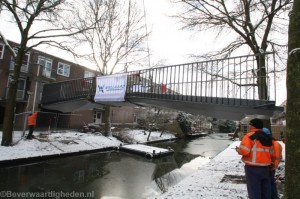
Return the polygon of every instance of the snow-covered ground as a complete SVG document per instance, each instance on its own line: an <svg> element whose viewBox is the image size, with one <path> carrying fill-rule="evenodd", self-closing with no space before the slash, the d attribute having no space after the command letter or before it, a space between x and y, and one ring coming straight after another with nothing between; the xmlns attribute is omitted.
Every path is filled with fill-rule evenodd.
<svg viewBox="0 0 300 199"><path fill-rule="evenodd" d="M169 188L167 192L161 195L152 195L149 199L179 199L201 198L210 199L247 198L246 184L243 182L244 174L244 168L239 156L234 149L241 142L235 141L221 153L204 165L199 165L198 171L196 171L174 186ZM21 137L22 132L15 132L14 136L19 140L14 146L6 147L0 146L0 161L40 156L75 152L120 146L121 142L113 137L106 137L99 134L94 134L82 133L71 131L68 132L52 133L41 138L39 140L35 139L30 140L22 139L18 139L18 133ZM129 130L123 132L128 137L136 143L147 142L148 133L141 130ZM161 137L160 132L152 132L149 140L151 141L175 138L172 134L164 133ZM285 147L283 143L281 143L283 147L283 157L285 160ZM35 132L34 134L37 138L40 132ZM284 163L283 161L279 167L284 168ZM1 131L0 139L2 139L2 133Z"/></svg>
<svg viewBox="0 0 300 199"><path fill-rule="evenodd" d="M118 147L122 142L114 137L109 137L103 136L99 133L83 133L72 131L66 131L48 134L40 136L41 132L34 132L34 136L38 139L29 140L22 138L22 132L15 131L13 136L15 144L9 147L0 146L0 161L18 159L22 158L37 157L48 155L62 154L65 153L80 152L89 150L93 150L111 147ZM148 133L144 133L144 131L140 130L134 130L130 131L124 131L123 134L126 135L135 141L131 143L140 143L147 142ZM160 137L161 133L156 131L151 133L148 141L154 141L175 138L175 136L169 133L165 133ZM2 132L0 132L0 138L2 141Z"/></svg>
<svg viewBox="0 0 300 199"><path fill-rule="evenodd" d="M194 198L217 199L244 199L248 198L247 193L246 185L244 182L244 163L240 160L241 156L237 154L234 148L240 144L240 141L234 141L231 145L205 165L198 168L198 170L191 175L180 182L176 185L171 188L165 193L155 199L187 199ZM280 168L277 170L277 174L280 174L284 176L285 145L281 142L280 142L283 147L283 160L280 164ZM277 185L282 185L279 181Z"/></svg>

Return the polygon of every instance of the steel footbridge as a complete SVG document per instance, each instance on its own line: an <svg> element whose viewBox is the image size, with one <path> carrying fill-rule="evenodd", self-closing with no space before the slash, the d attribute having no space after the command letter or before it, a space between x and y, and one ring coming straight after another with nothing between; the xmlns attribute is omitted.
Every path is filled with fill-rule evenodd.
<svg viewBox="0 0 300 199"><path fill-rule="evenodd" d="M43 109L56 110L63 112L71 112L78 110L97 108L108 105L117 106L152 106L175 109L190 113L208 116L223 119L240 120L246 115L261 115L270 116L276 111L283 111L282 107L276 107L276 78L275 65L273 53L265 54L264 66L257 70L258 63L255 55L233 57L225 59L213 60L175 65L132 71L126 73L127 77L127 81L125 97L123 102L107 101L95 102L94 98L96 91L96 78L85 78L47 84L44 85L41 104Z"/></svg>

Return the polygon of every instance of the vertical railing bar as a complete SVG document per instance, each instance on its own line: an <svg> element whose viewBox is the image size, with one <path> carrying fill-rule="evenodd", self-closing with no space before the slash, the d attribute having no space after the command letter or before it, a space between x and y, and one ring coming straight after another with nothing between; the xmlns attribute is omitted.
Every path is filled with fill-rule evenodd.
<svg viewBox="0 0 300 199"><path fill-rule="evenodd" d="M207 94L207 90L208 84L207 86L208 82L208 62L207 61L205 62L206 66L206 70L205 74L206 72L205 76L206 74L205 81L205 96L206 98L205 99L206 104L208 101L206 100L208 100L207 96L208 98Z"/></svg>
<svg viewBox="0 0 300 199"><path fill-rule="evenodd" d="M147 87L148 91L148 95L152 98L152 88L153 82L152 75L153 77L152 72L154 71L150 69L146 70L148 71L147 82L148 80L148 89Z"/></svg>
<svg viewBox="0 0 300 199"><path fill-rule="evenodd" d="M230 61L228 58L227 72L227 78L228 76L227 85L227 104L229 104L229 97L230 87L229 83L231 82L229 82L230 76L230 72L229 74L230 68Z"/></svg>
<svg viewBox="0 0 300 199"><path fill-rule="evenodd" d="M158 85L157 90L159 95L161 91L160 91L161 77L161 72L162 74L161 70L163 69L159 68L158 75Z"/></svg>
<svg viewBox="0 0 300 199"><path fill-rule="evenodd" d="M176 100L179 100L179 91L178 82L180 81L176 82L177 81L177 78L179 81L179 71L180 67L176 66L178 67L175 67L175 70L176 80L175 82L175 77L174 79L174 83L176 94Z"/></svg>
<svg viewBox="0 0 300 199"><path fill-rule="evenodd" d="M77 90L78 90L78 86L75 81L72 81L71 84L73 85L73 89L71 90L74 91L70 93L71 95L72 100L73 99Z"/></svg>
<svg viewBox="0 0 300 199"><path fill-rule="evenodd" d="M233 92L234 90L233 94L234 92L233 98L233 102L235 106L236 104L236 83L235 85L236 79L236 59L234 59L234 66L233 71L234 69L233 74L234 74L233 81L234 82L233 87Z"/></svg>
<svg viewBox="0 0 300 199"><path fill-rule="evenodd" d="M68 83L71 85L71 89L69 91L69 99L73 99L73 97L75 94L76 89L76 85L74 81L75 80L73 80Z"/></svg>
<svg viewBox="0 0 300 199"><path fill-rule="evenodd" d="M184 71L185 73L184 68L185 65L182 65L183 68L182 71L183 69L182 74L182 78L181 87L182 101L185 101L183 100L184 92L183 94L183 89L184 85L183 87L184 81Z"/></svg>
<svg viewBox="0 0 300 199"><path fill-rule="evenodd" d="M188 101L189 89L189 81L190 83L189 78L189 68L190 64L187 64L187 68L186 79L186 93L185 97L186 95L186 100L184 101Z"/></svg>
<svg viewBox="0 0 300 199"><path fill-rule="evenodd" d="M68 82L67 82L63 84L63 88L65 96L65 99L68 99L69 98L69 94L70 93L66 92L66 87L68 86ZM68 88L71 89L71 88L72 87Z"/></svg>
<svg viewBox="0 0 300 199"><path fill-rule="evenodd" d="M165 90L165 98L168 98L167 93L168 83L169 85L168 80L169 70L170 66L168 66L167 69L166 73L166 77Z"/></svg>
<svg viewBox="0 0 300 199"><path fill-rule="evenodd" d="M145 91L147 84L146 86L147 83L145 75L145 70L140 70L140 81L142 85L140 91L141 89L141 96L145 97L146 95L146 89Z"/></svg>
<svg viewBox="0 0 300 199"><path fill-rule="evenodd" d="M158 82L158 78L157 80L158 76L157 74L158 72L158 68L156 68L155 73L155 81L154 92L154 96L157 96L158 92L157 93L157 88L158 84L157 86Z"/></svg>
<svg viewBox="0 0 300 199"><path fill-rule="evenodd" d="M65 82L67 83L64 83L64 87L63 87L65 94L66 97L64 98L69 99L69 94L70 93L66 92L66 87L68 86L69 82ZM70 88L68 89L71 89L71 85Z"/></svg>
<svg viewBox="0 0 300 199"><path fill-rule="evenodd" d="M159 77L159 86L158 91L160 95L161 93L161 86L162 82L161 77L162 76L164 75L162 73L164 72L162 72L163 68L160 68Z"/></svg>
<svg viewBox="0 0 300 199"><path fill-rule="evenodd" d="M253 95L252 99L255 100L256 96L255 98L255 89L256 91L255 86L254 84L253 89ZM255 71L254 59L252 59L253 65L252 63L254 74L255 74L256 69ZM253 81L253 85L255 82L256 81ZM253 80L255 78L254 76ZM257 90L259 90L258 88ZM256 72L256 74L257 74L257 73Z"/></svg>
<svg viewBox="0 0 300 199"><path fill-rule="evenodd" d="M271 79L269 75L269 66L270 62L269 64L269 59L272 59L268 56L270 55L265 55L266 57L266 65L265 63L266 67L265 65L266 69L266 75L268 79L268 88L267 86L268 90L268 96L267 100L271 100L271 84L270 86ZM276 85L277 84L274 84L274 88Z"/></svg>
<svg viewBox="0 0 300 199"><path fill-rule="evenodd" d="M141 91L141 95L144 97L148 96L147 95L147 89L146 91L147 87L147 83L146 74L147 69L145 70L146 69L142 70L141 70L140 74L142 82L142 86L143 84Z"/></svg>
<svg viewBox="0 0 300 199"><path fill-rule="evenodd" d="M178 82L176 84L176 92L177 94L176 99L179 100L180 100L180 91L179 87L180 75L180 64L179 67L176 67L176 71Z"/></svg>
<svg viewBox="0 0 300 199"><path fill-rule="evenodd" d="M89 78L83 78L84 80L84 87L82 85L80 81L76 81L77 89L78 87L78 92L80 92L84 94L81 96L84 96L86 98L88 95L88 91L89 93L88 88L89 82ZM84 89L83 89L85 86L86 90L83 92Z"/></svg>
<svg viewBox="0 0 300 199"><path fill-rule="evenodd" d="M239 73L240 79L239 83L240 97L240 105L242 105L242 87L243 89L242 84L242 66L241 68L242 62L242 58L240 58L240 60L239 67L240 65L239 69L240 73L239 71L240 75Z"/></svg>
<svg viewBox="0 0 300 199"><path fill-rule="evenodd" d="M148 89L147 87L148 91L148 95L150 96L151 99L152 97L152 95L153 91L152 93L153 83L153 73L152 75L153 71L152 69L148 69L147 72L148 70L147 82L148 80Z"/></svg>
<svg viewBox="0 0 300 199"><path fill-rule="evenodd" d="M219 61L217 61L216 68L217 66L216 71L216 86L215 84L216 90L216 95L215 93L216 100L217 105L218 103L218 80L219 82L218 78L219 68L218 69L219 63Z"/></svg>
<svg viewBox="0 0 300 199"><path fill-rule="evenodd" d="M210 88L211 86L210 91L211 95L210 93L211 96L210 98L211 100L210 101L212 104L213 100L213 81L214 83L213 75L214 61L209 62L211 63L211 76L210 74L211 78L211 84Z"/></svg>
<svg viewBox="0 0 300 199"><path fill-rule="evenodd" d="M274 86L274 92L273 90L274 94L274 98L275 102L277 98L277 94L276 90L277 86L276 81L276 73L275 68L276 62L275 57L275 53L273 53L273 68L274 74L273 72Z"/></svg>
<svg viewBox="0 0 300 199"><path fill-rule="evenodd" d="M225 98L224 91L225 93L224 86L224 78L225 80L224 75L224 61L222 61L222 81L221 79L222 83L221 81L222 84L221 89L222 87L221 91L222 89L222 97L221 95L222 99L222 104L224 104L224 96Z"/></svg>
<svg viewBox="0 0 300 199"><path fill-rule="evenodd" d="M170 69L170 80L169 78L170 83L169 90L170 88L169 93L169 97L167 98L172 99L173 98L172 95L172 90L173 90L172 86L173 86L172 82L173 70L173 66L171 66Z"/></svg>
<svg viewBox="0 0 300 199"><path fill-rule="evenodd" d="M201 102L203 102L203 69L204 71L203 67L203 63L201 63L201 79L200 84L201 82L200 92L201 98Z"/></svg>
<svg viewBox="0 0 300 199"><path fill-rule="evenodd" d="M191 96L191 100L190 98L191 102L193 98L193 78L194 74L193 76L194 68L194 64L191 64L191 71L192 69L191 74L191 84L190 82L191 86L191 91L190 89Z"/></svg>
<svg viewBox="0 0 300 199"><path fill-rule="evenodd" d="M248 91L249 91L249 82L252 83L250 82L251 78L249 81L248 74L249 73L248 70L249 72L248 67L248 61L246 58L245 65L246 69L245 74L245 81L246 87L245 85L246 91L245 89L246 94L245 92L246 96L246 105L250 104L248 102L249 95L250 95Z"/></svg>
<svg viewBox="0 0 300 199"><path fill-rule="evenodd" d="M196 72L195 87L195 101L198 102L198 94L197 96L198 88L198 77L199 63L197 63L196 66Z"/></svg>
<svg viewBox="0 0 300 199"><path fill-rule="evenodd" d="M176 73L177 69L176 71L177 67L173 67L173 72L174 70L173 75L174 73L173 84L173 99L176 99L175 95L176 97L176 78L177 74Z"/></svg>

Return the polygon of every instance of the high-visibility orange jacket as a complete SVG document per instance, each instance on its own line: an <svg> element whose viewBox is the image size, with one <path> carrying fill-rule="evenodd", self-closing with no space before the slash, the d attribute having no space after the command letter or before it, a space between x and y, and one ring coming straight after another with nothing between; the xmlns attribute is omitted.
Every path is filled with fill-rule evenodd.
<svg viewBox="0 0 300 199"><path fill-rule="evenodd" d="M32 114L28 116L28 126L36 125L36 120L38 112L36 112L32 113Z"/></svg>
<svg viewBox="0 0 300 199"><path fill-rule="evenodd" d="M282 147L280 143L273 139L272 142L274 150L274 154L272 156L272 160L273 164L272 169L275 170L278 166L280 162L282 159Z"/></svg>
<svg viewBox="0 0 300 199"><path fill-rule="evenodd" d="M253 166L268 166L272 164L272 161L271 156L273 156L274 151L272 146L263 146L260 142L260 141L255 139L253 140L249 137L252 135L257 131L261 131L261 129L258 129L252 128L243 138L239 147L239 154L242 155L242 160L246 165Z"/></svg>

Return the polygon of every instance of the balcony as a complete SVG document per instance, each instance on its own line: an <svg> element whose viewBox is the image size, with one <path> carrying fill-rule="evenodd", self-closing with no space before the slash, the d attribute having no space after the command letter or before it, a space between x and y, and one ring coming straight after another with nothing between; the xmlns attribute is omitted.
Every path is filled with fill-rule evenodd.
<svg viewBox="0 0 300 199"><path fill-rule="evenodd" d="M31 67L32 66L28 65L23 64L21 67L21 68L20 72L25 73L29 73L27 72L31 71ZM15 62L13 61L10 62L9 70L12 71L15 69Z"/></svg>
<svg viewBox="0 0 300 199"><path fill-rule="evenodd" d="M24 90L18 90L20 89L17 90L16 99L18 101L23 101L27 100L26 91ZM8 88L7 86L5 90L6 96L5 94L4 99L7 99L8 97L9 86Z"/></svg>
<svg viewBox="0 0 300 199"><path fill-rule="evenodd" d="M56 80L57 73L55 69L49 69L42 66L41 70L42 69L41 75L42 77L54 80Z"/></svg>

